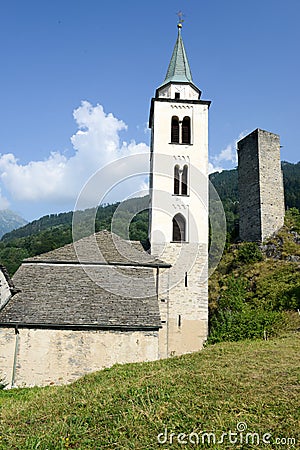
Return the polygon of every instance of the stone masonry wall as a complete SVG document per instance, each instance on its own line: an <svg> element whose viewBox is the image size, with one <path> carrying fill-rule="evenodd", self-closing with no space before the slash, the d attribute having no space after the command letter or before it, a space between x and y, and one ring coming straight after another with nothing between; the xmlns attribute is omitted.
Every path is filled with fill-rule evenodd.
<svg viewBox="0 0 300 450"><path fill-rule="evenodd" d="M63 384L71 382L84 375L118 363L140 362L158 359L158 331L152 331L93 331L78 331L39 329L19 329L19 334L15 334L14 328L0 328L0 377L7 383L18 387L55 384ZM15 374L13 375L13 366L15 366Z"/></svg>
<svg viewBox="0 0 300 450"><path fill-rule="evenodd" d="M241 240L250 241L262 241L278 231L283 226L285 209L284 204L284 194L283 181L280 160L280 139L278 135L263 130L257 129L247 136L238 142L238 179L240 211L239 232Z"/></svg>
<svg viewBox="0 0 300 450"><path fill-rule="evenodd" d="M280 160L280 138L278 135L261 130L259 130L258 138L259 150L259 166L261 207L262 241L276 232L283 226L285 210L284 195L283 178Z"/></svg>
<svg viewBox="0 0 300 450"><path fill-rule="evenodd" d="M178 355L200 350L207 338L208 328L208 302L207 257L208 253L206 244L190 243L185 242L181 243L171 243L166 245L162 256L172 264L172 268L161 272L159 283L159 303L163 328L159 331L159 352L160 358L164 358L174 355Z"/></svg>
<svg viewBox="0 0 300 450"><path fill-rule="evenodd" d="M239 200L239 212L240 216L239 225L239 235L242 240L249 241L257 241L261 240L261 226L260 203L259 180L258 140L257 132L254 132L238 142L238 178Z"/></svg>

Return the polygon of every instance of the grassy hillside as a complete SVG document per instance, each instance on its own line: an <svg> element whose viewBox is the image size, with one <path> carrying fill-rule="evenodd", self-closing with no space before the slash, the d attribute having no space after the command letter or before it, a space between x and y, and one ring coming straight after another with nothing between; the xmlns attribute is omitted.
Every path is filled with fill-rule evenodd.
<svg viewBox="0 0 300 450"><path fill-rule="evenodd" d="M0 391L0 446L0 450L19 449L121 449L158 449L203 448L207 449L286 448L299 448L300 438L299 430L300 392L299 351L300 337L298 332L288 336L268 341L246 341L242 343L226 343L209 346L201 352L151 363L119 365L85 377L70 386ZM230 442L228 435L224 437L224 442L213 444L213 434L209 445L207 433L215 433L216 443L221 439L222 433L236 433L238 426L238 443ZM200 440L199 445L178 443L178 438L182 440ZM169 442L163 445L166 428ZM246 432L252 433L247 438L250 443L246 444ZM253 438L256 444L260 438L259 446L251 444ZM161 433L160 440L162 444L158 443L157 437ZM231 439L236 439L237 435L231 435ZM262 442L263 436L267 443Z"/></svg>
<svg viewBox="0 0 300 450"><path fill-rule="evenodd" d="M300 213L295 207L286 212L285 225L276 236L259 246L255 243L247 242L229 245L216 270L209 280L210 334L210 342L217 342L225 340L235 341L240 339L261 337L265 334L272 335L289 326L289 311L297 311L300 307Z"/></svg>

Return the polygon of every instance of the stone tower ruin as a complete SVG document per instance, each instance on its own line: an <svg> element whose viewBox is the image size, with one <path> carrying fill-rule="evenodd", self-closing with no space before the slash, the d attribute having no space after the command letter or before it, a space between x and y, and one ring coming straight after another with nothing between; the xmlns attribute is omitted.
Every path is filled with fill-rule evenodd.
<svg viewBox="0 0 300 450"><path fill-rule="evenodd" d="M263 241L275 233L283 226L285 210L284 197L283 179L280 161L280 136L267 131L257 129L238 142L238 180L240 212L239 231L240 238L245 241Z"/></svg>

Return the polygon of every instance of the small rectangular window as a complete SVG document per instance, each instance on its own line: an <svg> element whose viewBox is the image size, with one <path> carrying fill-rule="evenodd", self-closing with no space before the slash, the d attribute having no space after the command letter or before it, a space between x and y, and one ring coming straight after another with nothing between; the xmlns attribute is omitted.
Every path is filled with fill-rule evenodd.
<svg viewBox="0 0 300 450"><path fill-rule="evenodd" d="M186 271L185 274L185 287L188 287L188 275Z"/></svg>
<svg viewBox="0 0 300 450"><path fill-rule="evenodd" d="M178 327L181 327L181 315L178 315Z"/></svg>
<svg viewBox="0 0 300 450"><path fill-rule="evenodd" d="M179 92L175 92L175 99L180 99L180 93Z"/></svg>

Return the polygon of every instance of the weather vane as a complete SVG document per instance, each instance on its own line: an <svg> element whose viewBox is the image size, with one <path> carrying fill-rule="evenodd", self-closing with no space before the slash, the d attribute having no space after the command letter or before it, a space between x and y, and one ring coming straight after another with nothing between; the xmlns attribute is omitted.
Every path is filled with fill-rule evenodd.
<svg viewBox="0 0 300 450"><path fill-rule="evenodd" d="M178 24L182 24L184 21L183 16L184 18L184 15L182 11L181 10L177 13L178 19Z"/></svg>

